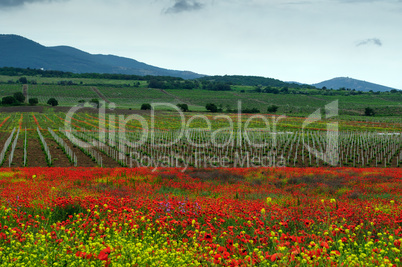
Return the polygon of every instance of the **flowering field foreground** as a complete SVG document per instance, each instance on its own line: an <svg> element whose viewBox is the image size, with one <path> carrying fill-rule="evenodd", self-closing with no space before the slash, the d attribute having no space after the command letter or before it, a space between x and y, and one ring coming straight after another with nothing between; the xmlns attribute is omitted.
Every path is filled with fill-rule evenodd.
<svg viewBox="0 0 402 267"><path fill-rule="evenodd" d="M313 168L241 169L192 169L183 173L176 169L161 169L155 172L145 168L132 169L72 168L18 168L0 170L0 266L381 266L401 266L400 262L402 234L402 169Z"/></svg>

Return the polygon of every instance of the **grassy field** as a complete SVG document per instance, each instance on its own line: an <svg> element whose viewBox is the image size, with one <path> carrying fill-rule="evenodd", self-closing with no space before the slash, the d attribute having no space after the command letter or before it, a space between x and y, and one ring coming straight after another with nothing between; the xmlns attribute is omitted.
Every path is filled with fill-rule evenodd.
<svg viewBox="0 0 402 267"><path fill-rule="evenodd" d="M231 109L237 109L239 100L242 104L242 108L256 108L265 114L268 106L273 104L279 106L278 114L295 115L307 115L333 101L339 100L340 115L362 115L366 106L374 109L378 116L402 116L402 95L387 93L377 94L339 95L334 96L318 94L314 94L318 89L302 89L298 91L309 91L310 95L300 94L286 94L258 93L254 92L255 87L247 86L232 86L233 91L210 91L198 89L191 90L181 89L148 89L146 81L72 78L67 80L73 82L73 85L58 85L62 81L66 81L66 79L59 78L27 77L29 81L35 80L37 84L28 84L28 97L35 97L39 99L40 104L45 104L50 97L56 96L61 106L72 106L77 104L79 100L90 100L94 98L101 99L92 88L96 88L103 94L107 101L116 103L117 108L128 109L139 109L142 103L165 102L174 104L187 103L192 111L205 111L206 103L214 103L224 110ZM0 76L0 98L22 90L22 84L6 84L10 80L15 82L19 77L5 76ZM288 89L292 92L296 92L296 89Z"/></svg>

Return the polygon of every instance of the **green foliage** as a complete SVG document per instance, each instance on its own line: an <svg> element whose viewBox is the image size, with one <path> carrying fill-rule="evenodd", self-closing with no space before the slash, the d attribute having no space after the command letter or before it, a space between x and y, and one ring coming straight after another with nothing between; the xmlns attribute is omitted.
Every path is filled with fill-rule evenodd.
<svg viewBox="0 0 402 267"><path fill-rule="evenodd" d="M369 106L375 110L375 117L366 116L366 119L379 117L377 115L395 117L402 116L402 110L399 104L402 100L402 91L372 93L355 91L345 88L337 90L327 89L328 90L303 88L298 89L291 84L273 86L253 84L252 86L232 85L229 80L227 84L231 86L231 91L223 91L209 92L214 84L226 82L211 77L194 80L186 80L174 77L140 76L101 74L80 74L28 69L0 68L0 98L12 95L17 91L21 91L21 84L18 79L25 75L30 84L28 92L30 97L38 99L40 103L46 103L48 99L57 96L58 104L64 106L75 106L80 99L83 103L99 97L93 90L94 85L110 101L116 103L117 108L125 108L140 109L142 103L164 102L177 104L177 100L187 102L191 111L202 111L207 103L217 103L230 112L237 112L239 99L243 107L255 108L265 112L270 103L274 103L280 107L279 111L284 114L296 116L305 116L333 101L339 100L339 112L341 116L345 115L357 117L364 115L365 108ZM163 85L163 90L147 88L150 80L162 81ZM196 87L192 90L183 90L189 84ZM67 81L65 85L57 85L61 81ZM262 93L256 93L255 88L260 88ZM68 85L68 81L72 80L72 85ZM38 84L33 84L34 79ZM288 87L287 93L284 87ZM169 92L163 91L168 88Z"/></svg>
<svg viewBox="0 0 402 267"><path fill-rule="evenodd" d="M94 108L100 108L101 105L99 100L97 99L93 99L90 101Z"/></svg>
<svg viewBox="0 0 402 267"><path fill-rule="evenodd" d="M23 103L24 103L25 99L25 97L23 93L21 92L17 92L13 94L14 97L18 102Z"/></svg>
<svg viewBox="0 0 402 267"><path fill-rule="evenodd" d="M260 113L260 110L256 108L246 108L241 111L244 113Z"/></svg>
<svg viewBox="0 0 402 267"><path fill-rule="evenodd" d="M39 103L38 98L29 98L29 100L28 100L30 105L34 106L35 105Z"/></svg>
<svg viewBox="0 0 402 267"><path fill-rule="evenodd" d="M82 213L86 214L88 212L83 208L81 207L79 203L69 203L69 204L61 206L54 206L53 209L52 213L49 219L49 224L57 223L58 222L62 222L68 219L69 217L70 216Z"/></svg>
<svg viewBox="0 0 402 267"><path fill-rule="evenodd" d="M188 112L189 110L188 105L186 104L177 104L177 108L178 107L184 112Z"/></svg>
<svg viewBox="0 0 402 267"><path fill-rule="evenodd" d="M58 105L58 101L54 98L50 98L47 102L47 104L53 106L57 106Z"/></svg>
<svg viewBox="0 0 402 267"><path fill-rule="evenodd" d="M375 112L373 108L367 107L365 109L364 115L365 113L365 116L374 116L375 114Z"/></svg>
<svg viewBox="0 0 402 267"><path fill-rule="evenodd" d="M3 97L2 100L2 104L5 105L13 105L17 104L17 99L16 101L15 97L11 96L5 96L7 97Z"/></svg>
<svg viewBox="0 0 402 267"><path fill-rule="evenodd" d="M141 105L141 110L151 110L152 108L152 107L149 103L145 103Z"/></svg>
<svg viewBox="0 0 402 267"><path fill-rule="evenodd" d="M206 90L217 91L231 91L231 85L230 83L226 83L213 81L207 81L203 80L202 82L201 80L202 86L202 88Z"/></svg>
<svg viewBox="0 0 402 267"><path fill-rule="evenodd" d="M214 112L218 112L218 108L215 104L211 103L210 103L206 105L206 109L209 111Z"/></svg>
<svg viewBox="0 0 402 267"><path fill-rule="evenodd" d="M279 107L275 105L272 105L268 107L267 110L268 113L276 113Z"/></svg>
<svg viewBox="0 0 402 267"><path fill-rule="evenodd" d="M164 89L164 85L165 85L163 81L160 81L153 79L149 81L149 83L148 87L151 88Z"/></svg>
<svg viewBox="0 0 402 267"><path fill-rule="evenodd" d="M23 84L27 84L28 82L27 78L25 77L21 77L21 79L20 77L18 81Z"/></svg>
<svg viewBox="0 0 402 267"><path fill-rule="evenodd" d="M78 101L78 106L79 106L83 107L86 101L82 99Z"/></svg>
<svg viewBox="0 0 402 267"><path fill-rule="evenodd" d="M170 77L171 78L165 77L151 77L153 78L149 80L148 88L165 89L194 89L199 87L198 81L194 80L184 80L180 78Z"/></svg>
<svg viewBox="0 0 402 267"><path fill-rule="evenodd" d="M303 88L315 88L314 86L303 84L288 83L276 79L254 76L242 76L236 75L230 76L227 75L223 76L208 76L197 79L203 81L211 81L229 84L234 85L242 85L255 86L259 85L263 86L280 87Z"/></svg>

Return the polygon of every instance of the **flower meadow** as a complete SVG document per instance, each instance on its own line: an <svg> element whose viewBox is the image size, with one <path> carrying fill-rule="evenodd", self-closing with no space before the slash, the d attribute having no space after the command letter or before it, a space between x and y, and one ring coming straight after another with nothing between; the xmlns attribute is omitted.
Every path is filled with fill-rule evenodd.
<svg viewBox="0 0 402 267"><path fill-rule="evenodd" d="M402 170L398 168L234 168L189 169L185 171L173 168L163 168L153 172L151 168L3 168L0 172L0 266L401 266L402 220Z"/></svg>

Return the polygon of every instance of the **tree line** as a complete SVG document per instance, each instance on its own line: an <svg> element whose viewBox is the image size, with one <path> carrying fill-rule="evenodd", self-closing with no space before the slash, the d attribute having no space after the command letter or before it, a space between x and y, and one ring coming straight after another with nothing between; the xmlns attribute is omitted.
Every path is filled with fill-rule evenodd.
<svg viewBox="0 0 402 267"><path fill-rule="evenodd" d="M3 106L18 106L27 104L25 102L26 98L22 92L16 92L11 95L3 97L0 103ZM39 102L38 98L29 98L28 100L28 104L32 106L36 106ZM58 105L58 101L54 98L50 98L47 102L47 104L52 106L56 106Z"/></svg>

